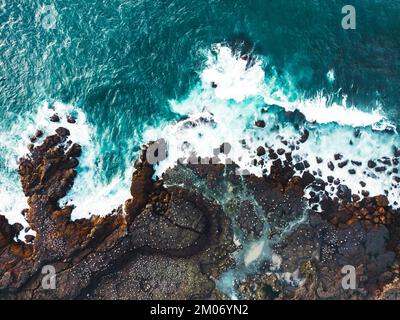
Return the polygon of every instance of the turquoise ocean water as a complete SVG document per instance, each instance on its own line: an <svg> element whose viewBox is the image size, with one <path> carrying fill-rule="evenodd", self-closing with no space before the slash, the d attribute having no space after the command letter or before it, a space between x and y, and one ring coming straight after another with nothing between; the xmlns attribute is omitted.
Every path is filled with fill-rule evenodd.
<svg viewBox="0 0 400 320"><path fill-rule="evenodd" d="M298 109L306 115L307 124L313 133L310 144L300 156L304 158L322 154L331 157L338 149L355 158L391 156L391 149L399 142L396 131L400 124L400 0L351 0L357 12L357 30L343 30L341 9L348 1L328 0L55 0L3 0L0 5L0 214L4 214L13 222L25 223L19 212L26 206L17 175L17 159L26 153L29 135L40 129L50 132L60 124L49 123L48 119L55 111L62 117L62 124L71 127L72 137L85 147L79 174L75 187L65 200L77 204L76 217L91 213L105 214L128 197L128 188L133 162L141 145L149 139L160 137L171 138L170 144L180 150L170 155L182 155L181 144L188 141L201 152L207 153L222 142L231 140L232 144L242 138L266 142L276 139L269 133L262 136L249 129L266 105L273 105L292 110ZM392 184L392 175L370 176L372 193L389 192L392 204L397 202L399 191ZM206 112L215 119L216 127L200 126L191 132L181 129L179 119L193 119ZM253 66L246 65L230 48L239 41L250 47L255 58ZM295 134L295 129L286 125L273 113L265 116L272 128L278 123L282 136ZM361 127L364 137L350 146L340 144L350 139L356 127ZM74 115L77 119L76 125L66 124L66 114ZM253 155L249 153L243 157L243 166L248 165ZM217 91L211 88L212 81L218 83ZM342 176L350 185L352 177ZM167 162L159 173L171 163Z"/></svg>

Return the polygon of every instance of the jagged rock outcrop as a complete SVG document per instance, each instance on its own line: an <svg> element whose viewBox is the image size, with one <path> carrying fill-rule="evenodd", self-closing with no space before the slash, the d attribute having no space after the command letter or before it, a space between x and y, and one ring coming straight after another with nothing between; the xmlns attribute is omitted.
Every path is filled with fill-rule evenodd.
<svg viewBox="0 0 400 320"><path fill-rule="evenodd" d="M269 174L262 177L251 175L239 176L235 164L200 164L178 165L167 170L161 179L153 179L155 169L147 162L145 146L132 176L131 198L107 216L98 216L72 221L73 206L59 204L73 185L82 150L80 146L68 140L69 131L60 127L55 134L44 139L41 145L30 147L31 153L19 161L19 172L22 186L30 207L23 212L36 237L26 242L17 240L22 225L11 225L0 215L0 299L187 299L224 297L215 288L215 281L227 267L240 267L241 261L235 261L231 253L239 249L233 242L233 229L242 240L265 241L272 255L271 259L265 260L257 272L238 280L234 287L239 297L250 299L381 299L400 289L400 225L399 212L393 209L385 196L359 198L343 185L339 185L337 197L330 197L324 188L333 181L326 182L304 169L301 175L296 174L290 153L285 154L286 161L279 160L275 154L283 155L282 151L268 150L273 162ZM357 290L344 290L341 285L342 269L345 265L353 265L357 272ZM56 279L54 289L43 288L43 266L54 266Z"/></svg>
<svg viewBox="0 0 400 320"><path fill-rule="evenodd" d="M224 209L237 219L237 227L247 234L251 233L250 226L255 227L260 223L260 216L256 215L249 206L249 200L252 207L257 206L259 212L263 213L263 224L268 223L268 233L261 236L270 244L273 258L259 267L257 272L236 283L237 296L244 299L378 299L383 297L382 290L393 292L399 290L400 232L399 228L400 222L399 212L390 207L387 196L367 197L361 198L350 193L350 198L344 197L331 198L324 190L327 183L307 171L301 176L296 176L290 161L274 160L269 176L260 177L246 175L239 178L235 173L235 167L218 165L211 166L199 165L181 166L168 171L164 179L193 190L199 190L211 198L225 199ZM343 273L341 269L346 266L353 266L356 271L357 288L353 290L345 290L342 286ZM312 209L319 203L318 210ZM244 224L244 215L247 219Z"/></svg>
<svg viewBox="0 0 400 320"><path fill-rule="evenodd" d="M230 262L229 253L235 249L229 224L221 208L215 203L206 200L200 194L183 190L178 187L164 188L161 181L152 181L154 170L145 160L145 149L132 179L132 199L127 201L125 209L121 206L114 213L104 217L92 216L88 219L71 221L72 206L60 206L59 200L65 196L73 184L81 150L80 146L68 140L69 132L64 128L58 128L55 135L47 137L41 145L31 148L31 153L20 160L19 169L23 190L28 199L29 208L26 212L26 218L30 226L37 234L32 244L14 240L20 231L17 225L11 226L4 217L0 216L0 299L82 299L98 297L106 299L143 299L206 298L211 296L215 285L210 276L216 277ZM43 276L42 272L45 265L51 265L56 270L56 285L52 290L42 287ZM132 286L127 290L122 283ZM171 288L177 289L171 293Z"/></svg>

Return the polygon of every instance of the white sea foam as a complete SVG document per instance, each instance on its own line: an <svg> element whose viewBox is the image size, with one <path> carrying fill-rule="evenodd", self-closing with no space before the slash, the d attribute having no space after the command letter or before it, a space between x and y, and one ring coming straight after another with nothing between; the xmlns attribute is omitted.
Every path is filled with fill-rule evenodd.
<svg viewBox="0 0 400 320"><path fill-rule="evenodd" d="M38 140L37 144L41 142L44 137L54 133L57 128L61 126L67 128L70 132L70 140L82 145L82 155L79 159L78 175L72 188L65 198L60 200L61 204L72 204L76 206L72 218L77 219L90 216L90 214L104 215L109 213L129 198L129 187L130 173L117 173L108 183L104 178L100 159L101 151L95 128L89 124L83 111L75 106L58 102L51 105L45 101L35 112L21 115L8 132L2 131L0 135L0 147L3 152L5 160L5 173L0 178L0 214L4 215L11 223L20 223L25 227L29 226L21 214L22 209L27 208L27 202L22 190L17 172L18 164L18 159L28 153L27 146L30 142L29 138L39 129L43 131L43 138ZM51 122L50 117L54 114L58 114L61 122ZM76 120L74 124L68 123L66 115L73 115ZM20 239L26 234L21 232ZM35 233L30 231L31 235Z"/></svg>
<svg viewBox="0 0 400 320"><path fill-rule="evenodd" d="M263 242L266 240L260 240L260 241L252 245L247 255L245 256L244 261L245 265L247 266L258 259L261 255L263 251L265 243Z"/></svg>
<svg viewBox="0 0 400 320"><path fill-rule="evenodd" d="M97 136L95 128L89 124L83 111L71 105L67 105L56 102L54 105L55 110L59 115L63 115L60 123L51 125L53 129L60 126L60 125L69 129L71 133L70 140L79 144L82 146L82 155L79 159L78 175L71 190L68 193L66 197L60 200L60 204L73 204L75 208L72 214L72 220L86 218L93 214L100 215L105 215L110 213L124 203L129 197L130 172L116 172L114 176L108 181L104 178L104 165L101 159L101 147L99 142L102 138ZM69 124L66 120L66 114L77 113L76 124ZM45 119L48 119L49 113L47 112ZM104 135L109 134L105 131Z"/></svg>
<svg viewBox="0 0 400 320"><path fill-rule="evenodd" d="M263 70L265 64L259 58L249 67L248 62L233 54L229 48L217 44L208 55L205 68L200 75L201 82L181 101L170 101L171 110L183 116L184 120L171 123L164 123L156 128L145 128L144 140L166 139L168 147L168 156L165 161L161 161L157 169L157 175L161 175L167 168L174 166L179 159L187 159L194 154L201 157L209 157L213 155L213 151L223 143L229 143L232 149L227 156L244 170L259 176L270 169L271 161L264 155L265 165L256 167L252 161L261 159L256 154L257 147L262 146L291 151L294 163L307 160L310 165L310 169L326 181L332 175L351 188L353 193L361 194L362 190L368 190L372 196L383 194L387 190L390 203L396 208L400 203L398 184L394 183L394 174L389 167L385 173L378 173L367 167L368 159L376 160L386 156L393 157L392 145L399 145L399 138L393 126L385 117L381 108L366 112L355 106L349 105L345 95L340 103L332 103L330 98L318 93L313 99L292 98L302 96L298 92L294 94L281 86L282 82L274 74L267 78ZM256 242L238 240L242 249L235 253L236 266L223 274L217 283L218 289L233 298L238 298L234 288L236 281L242 280L264 261L270 259L272 266L271 270L282 280L294 286L300 286L304 280L300 278L298 269L293 273L280 273L281 258L273 254L268 238ZM301 133L291 122L282 120L283 112L275 111L276 107L286 111L300 111L306 119L305 125L310 134L306 143L298 143ZM340 152L349 163L345 168L339 168L334 158ZM256 120L265 120L265 128L258 128L254 126ZM338 191L335 187L328 186L327 191L333 196ZM328 161L334 162L336 167L333 173L327 166ZM325 159L322 163L317 162L317 157ZM366 187L362 188L360 181L366 182ZM294 146L294 150L290 150L286 144ZM350 173L348 169L355 169L355 174ZM285 160L285 156L281 154L280 159ZM226 161L226 155L220 161Z"/></svg>
<svg viewBox="0 0 400 320"><path fill-rule="evenodd" d="M334 83L336 79L335 73L334 69L330 69L327 73L326 76L329 83Z"/></svg>
<svg viewBox="0 0 400 320"><path fill-rule="evenodd" d="M362 188L359 181L364 181L367 185L365 189L373 195L384 194L385 190L389 193L389 198L392 204L399 203L399 191L393 180L394 174L389 169L384 173L376 173L367 167L367 160L393 156L392 147L399 143L399 138L392 125L385 117L380 107L368 112L354 106L348 106L345 95L340 103L330 103L330 99L320 94L311 99L298 99L292 102L286 89L279 86L276 76L266 77L263 68L265 64L258 58L249 66L247 61L234 54L228 47L216 45L208 55L205 67L200 75L201 83L193 89L187 97L180 101L170 101L171 110L184 116L185 120L173 123L165 123L156 128L146 128L144 135L145 140L166 139L168 146L168 158L160 163L157 172L159 176L169 167L173 166L180 159L187 159L194 154L202 157L213 156L213 150L226 141L232 148L228 157L244 169L259 176L270 169L271 161L262 166L253 166L253 160L258 158L255 151L258 146L289 149L281 141L285 140L295 144L301 134L290 124L280 122L276 113L261 111L271 105L279 106L287 111L299 110L305 117L310 134L308 141L292 152L295 161L306 160L310 163L312 171L319 172L324 179L331 175L339 178L356 193L361 194ZM333 160L335 154L340 152L349 161L349 165L341 169L336 166L334 173L328 169L327 162ZM256 120L265 120L266 128L257 128L253 125ZM359 128L361 133L359 138L354 137L354 128ZM350 160L362 162L360 167L353 165ZM317 155L325 161L320 164L316 160ZM349 174L349 168L355 168L356 174ZM329 190L333 194L337 190Z"/></svg>
<svg viewBox="0 0 400 320"><path fill-rule="evenodd" d="M323 124L336 123L343 126L362 127L371 126L381 131L386 129L390 129L394 127L383 115L380 108L377 108L370 112L365 112L353 106L347 106L347 97L343 96L342 103L333 103L329 104L329 98L318 93L315 98L301 100L294 102L281 101L265 96L265 103L278 105L289 111L299 110L309 122L315 122L319 124Z"/></svg>

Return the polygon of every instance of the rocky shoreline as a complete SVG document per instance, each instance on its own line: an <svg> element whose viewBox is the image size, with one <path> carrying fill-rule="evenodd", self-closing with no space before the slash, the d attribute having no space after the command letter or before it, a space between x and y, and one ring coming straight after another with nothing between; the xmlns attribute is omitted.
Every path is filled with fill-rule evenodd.
<svg viewBox="0 0 400 320"><path fill-rule="evenodd" d="M269 174L261 178L253 175L237 176L235 164L200 164L178 165L168 170L161 179L153 180L154 167L146 161L146 146L136 164L132 179L131 198L106 217L92 216L88 219L70 220L74 206L60 206L59 202L71 188L77 173L82 147L69 140L69 130L59 127L55 134L44 138L42 144L29 146L30 154L20 160L19 173L23 190L28 199L29 208L23 211L30 228L36 232L36 237L26 236L26 242L17 240L22 225L12 225L0 214L0 299L211 299L226 298L216 287L216 280L225 271L240 263L231 256L241 248L233 241L236 227L249 240L267 236L275 259L265 261L258 272L236 280L234 285L241 299L382 299L394 292L400 291L400 212L390 206L386 195L371 197L365 192L363 199L338 182L336 198L323 191L336 180L324 181L308 169L306 164L295 163L287 151L261 147L256 151L259 157L267 156L273 163ZM346 265L354 266L357 273L357 290L344 290L341 285L342 269ZM50 290L42 288L43 268L48 264L56 269L56 287ZM306 130L300 139L302 144L308 138ZM302 281L292 281L293 274ZM40 138L43 133L38 132L35 138ZM268 224L268 235L263 233Z"/></svg>
<svg viewBox="0 0 400 320"><path fill-rule="evenodd" d="M217 277L220 271L230 263L229 253L233 251L232 236L227 219L217 204L204 200L199 193L189 192L178 187L164 188L162 181L152 181L151 168L145 161L145 150L132 179L132 199L128 200L124 211L122 205L106 217L93 216L89 219L71 221L72 206L60 207L57 201L64 197L73 184L81 151L79 146L68 141L68 130L59 127L56 134L46 138L42 144L31 149L31 153L20 161L19 172L24 192L28 199L29 209L25 210L25 217L37 236L28 243L15 240L20 230L20 225L10 226L5 218L0 216L0 298L5 299L88 299L92 298L117 299L175 299L202 298L210 296L214 289L214 283L209 277ZM44 290L41 286L43 277L42 268L46 265L53 265L57 273L55 290Z"/></svg>

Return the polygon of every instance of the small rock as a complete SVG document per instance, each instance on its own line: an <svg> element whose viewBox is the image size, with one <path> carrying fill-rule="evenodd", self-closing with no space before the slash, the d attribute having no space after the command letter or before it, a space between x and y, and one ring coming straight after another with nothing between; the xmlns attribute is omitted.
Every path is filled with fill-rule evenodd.
<svg viewBox="0 0 400 320"><path fill-rule="evenodd" d="M255 126L260 128L264 128L266 125L265 121L261 120L259 120L255 122Z"/></svg>
<svg viewBox="0 0 400 320"><path fill-rule="evenodd" d="M299 141L302 143L304 143L308 140L309 136L309 131L306 129L304 129L303 133Z"/></svg>
<svg viewBox="0 0 400 320"><path fill-rule="evenodd" d="M301 162L298 163L294 165L296 166L294 166L296 170L301 171L303 171L305 168L304 164Z"/></svg>
<svg viewBox="0 0 400 320"><path fill-rule="evenodd" d="M337 161L342 159L343 157L343 155L339 153L338 153L334 155L334 159Z"/></svg>
<svg viewBox="0 0 400 320"><path fill-rule="evenodd" d="M51 122L59 122L60 121L60 117L56 114L55 114L51 116L50 119Z"/></svg>
<svg viewBox="0 0 400 320"><path fill-rule="evenodd" d="M62 137L66 137L70 135L70 131L67 129L62 127L58 127L60 128L56 129L56 133L60 136Z"/></svg>
<svg viewBox="0 0 400 320"><path fill-rule="evenodd" d="M35 134L35 135L37 138L41 138L43 135L44 134L42 130L37 130Z"/></svg>
<svg viewBox="0 0 400 320"><path fill-rule="evenodd" d="M343 167L347 166L347 165L349 161L347 160L344 161L338 164L339 169L340 168L344 168Z"/></svg>
<svg viewBox="0 0 400 320"><path fill-rule="evenodd" d="M394 150L394 157L400 157L400 148L396 147L395 146L393 152Z"/></svg>
<svg viewBox="0 0 400 320"><path fill-rule="evenodd" d="M371 168L371 169L376 167L376 163L374 161L370 160L368 162L368 167Z"/></svg>
<svg viewBox="0 0 400 320"><path fill-rule="evenodd" d="M387 207L389 204L389 202L386 196L380 195L381 196L377 196L375 197L375 201L377 205L377 206L382 207Z"/></svg>
<svg viewBox="0 0 400 320"><path fill-rule="evenodd" d="M308 171L305 171L301 179L301 186L304 188L310 184L314 181L315 181L315 177Z"/></svg>
<svg viewBox="0 0 400 320"><path fill-rule="evenodd" d="M67 122L73 124L77 123L76 122L76 119L72 116L68 115L67 118Z"/></svg>
<svg viewBox="0 0 400 320"><path fill-rule="evenodd" d="M35 237L32 235L25 235L25 239L27 243L30 243L34 241Z"/></svg>
<svg viewBox="0 0 400 320"><path fill-rule="evenodd" d="M339 185L337 193L337 196L341 199L345 199L349 201L350 203L351 199L351 190L345 185Z"/></svg>
<svg viewBox="0 0 400 320"><path fill-rule="evenodd" d="M362 190L362 195L365 197L369 197L370 194L369 191L366 190Z"/></svg>
<svg viewBox="0 0 400 320"><path fill-rule="evenodd" d="M273 149L269 149L269 158L273 160L275 160L279 158L278 156Z"/></svg>
<svg viewBox="0 0 400 320"><path fill-rule="evenodd" d="M266 154L265 148L261 146L260 145L257 149L257 156L262 156Z"/></svg>
<svg viewBox="0 0 400 320"><path fill-rule="evenodd" d="M277 151L278 155L283 155L285 152L285 150L281 148L280 147Z"/></svg>
<svg viewBox="0 0 400 320"><path fill-rule="evenodd" d="M383 159L379 159L378 161L383 164L388 166L392 166L390 165L392 164L390 159L388 158L381 158Z"/></svg>
<svg viewBox="0 0 400 320"><path fill-rule="evenodd" d="M18 233L23 230L24 230L24 226L23 228L22 224L18 223L14 223L16 224L12 224L14 225L12 226L14 230Z"/></svg>

